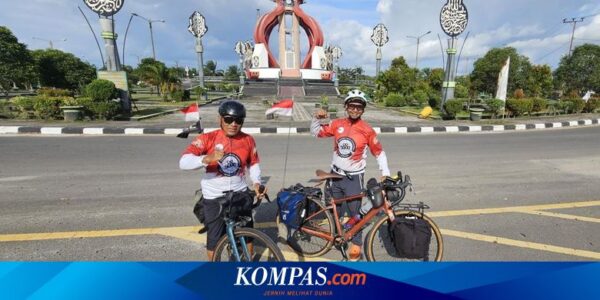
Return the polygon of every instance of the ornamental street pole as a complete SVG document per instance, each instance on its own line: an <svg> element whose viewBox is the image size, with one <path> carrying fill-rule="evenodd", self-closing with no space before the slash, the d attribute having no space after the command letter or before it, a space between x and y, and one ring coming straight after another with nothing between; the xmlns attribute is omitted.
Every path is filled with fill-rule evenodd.
<svg viewBox="0 0 600 300"><path fill-rule="evenodd" d="M376 78L379 74L381 69L381 64L382 54L381 47L386 44L389 40L388 31L384 24L380 23L374 27L372 36L371 37L372 42L377 46L376 59Z"/></svg>
<svg viewBox="0 0 600 300"><path fill-rule="evenodd" d="M198 63L199 85L203 90L205 86L204 83L203 60L203 47L201 37L206 33L208 29L206 25L205 19L202 14L196 11L189 17L189 23L188 30L196 39L196 44L195 48L198 58ZM205 92L205 100L208 101L208 94L209 93Z"/></svg>
<svg viewBox="0 0 600 300"><path fill-rule="evenodd" d="M114 31L114 15L121 9L124 4L125 0L106 0L102 1L92 0L83 0L87 7L99 15L99 20L102 31L101 35L104 39L105 43L106 57L106 71L98 71L98 78L108 80L113 82L119 91L121 102L121 107L124 112L131 113L131 104L129 96L126 72L123 72L119 58L117 45L116 43L117 35Z"/></svg>
<svg viewBox="0 0 600 300"><path fill-rule="evenodd" d="M235 46L235 51L238 55L240 58L240 62L239 60L240 66L240 73L239 77L240 83L240 89L244 86L245 82L244 69L244 55L246 51L245 47L247 47L245 43L241 41L238 41Z"/></svg>
<svg viewBox="0 0 600 300"><path fill-rule="evenodd" d="M342 50L340 47L336 46L332 49L332 54L334 61L334 70L336 77L335 75L334 83L334 87L337 88L339 87L339 59L341 58L342 54Z"/></svg>
<svg viewBox="0 0 600 300"><path fill-rule="evenodd" d="M442 99L440 108L442 113L446 113L444 106L447 101L454 98L454 90L456 85L455 76L456 63L455 59L457 51L456 48L456 37L464 31L468 23L468 11L462 0L447 0L440 13L440 24L444 32L450 37L447 51L448 58L445 73L445 79L442 86Z"/></svg>

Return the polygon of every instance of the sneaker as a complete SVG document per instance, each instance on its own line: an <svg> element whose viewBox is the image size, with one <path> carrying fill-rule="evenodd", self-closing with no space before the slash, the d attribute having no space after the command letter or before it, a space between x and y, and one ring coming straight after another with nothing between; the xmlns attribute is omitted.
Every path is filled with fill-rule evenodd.
<svg viewBox="0 0 600 300"><path fill-rule="evenodd" d="M351 244L348 254L348 260L351 261L356 262L354 261L359 261L361 257L361 246L355 244Z"/></svg>
<svg viewBox="0 0 600 300"><path fill-rule="evenodd" d="M198 232L198 234L202 234L208 231L208 228L205 226L204 226L200 228Z"/></svg>

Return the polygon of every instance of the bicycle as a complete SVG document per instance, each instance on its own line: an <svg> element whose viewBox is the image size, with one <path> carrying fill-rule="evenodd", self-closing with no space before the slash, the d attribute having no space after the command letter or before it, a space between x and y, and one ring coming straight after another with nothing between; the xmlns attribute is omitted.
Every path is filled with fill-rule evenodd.
<svg viewBox="0 0 600 300"><path fill-rule="evenodd" d="M235 191L227 191L223 200L219 202L223 215L226 226L226 234L220 238L214 251L212 262L230 261L239 262L268 261L271 262L283 262L285 259L281 251L268 235L256 229L243 227L253 219L251 217L243 216L231 216L232 198ZM252 208L253 210L260 205L261 201L259 198ZM257 194L253 191L249 191L250 195L254 199ZM265 194L265 198L270 202L269 196ZM228 203L228 205L223 211L223 205ZM260 188L264 191L264 185Z"/></svg>
<svg viewBox="0 0 600 300"><path fill-rule="evenodd" d="M348 229L344 229L337 207L344 202L356 199L361 199L365 196L367 191L353 196L337 199L333 198L329 201L324 200L321 193L307 193L308 209L305 218L299 228L288 234L287 243L289 247L299 255L305 257L317 257L326 254L335 246L341 253L344 260L348 260L347 250L349 241L359 232L365 229L371 220L375 219L365 239L364 246L367 261L404 261L409 259L398 254L394 247L389 227L396 218L414 219L418 218L426 221L431 229L432 236L427 256L416 260L429 261L432 257L433 261L441 261L443 253L443 240L439 227L423 212L430 207L421 202L417 204L403 204L399 203L405 198L407 188L412 188L412 182L407 174L403 179L400 171L396 179L390 178L375 185L381 188L384 201L380 207L372 207L358 222ZM313 189L328 180L344 178L342 175L316 170L317 179L310 180L318 182ZM276 220L279 224L279 215Z"/></svg>

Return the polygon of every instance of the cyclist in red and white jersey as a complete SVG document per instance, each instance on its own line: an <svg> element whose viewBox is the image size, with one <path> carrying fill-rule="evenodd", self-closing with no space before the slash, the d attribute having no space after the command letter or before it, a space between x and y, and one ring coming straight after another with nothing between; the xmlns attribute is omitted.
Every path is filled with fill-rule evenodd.
<svg viewBox="0 0 600 300"><path fill-rule="evenodd" d="M344 175L343 179L335 180L331 182L330 194L335 198L347 197L361 193L364 185L364 174L366 166L367 151L370 151L377 160L382 179L390 175L386 155L374 129L361 118L367 103L364 92L357 90L353 90L348 93L344 103L348 117L332 120L327 124L321 124L321 119L327 118L327 112L321 109L316 112L311 124L311 133L318 138L334 137L333 155L331 168L333 172ZM359 260L362 242L362 236L360 232L353 238L349 253L350 260ZM361 204L361 198L347 202L351 217L359 215Z"/></svg>
<svg viewBox="0 0 600 300"><path fill-rule="evenodd" d="M225 234L225 225L223 220L218 214L222 211L218 200L223 200L225 191L235 191L232 201L232 209L242 216L252 216L252 197L247 193L248 187L243 176L248 175L258 198L262 197L266 191L258 191L261 184L261 173L259 165L259 158L254 138L241 130L246 114L245 106L238 102L231 99L222 103L219 108L219 121L221 129L200 135L185 149L179 161L180 169L185 170L207 169L201 181L202 194L207 231L207 249L208 259L211 261L218 239ZM246 227L252 227L254 222L249 222Z"/></svg>

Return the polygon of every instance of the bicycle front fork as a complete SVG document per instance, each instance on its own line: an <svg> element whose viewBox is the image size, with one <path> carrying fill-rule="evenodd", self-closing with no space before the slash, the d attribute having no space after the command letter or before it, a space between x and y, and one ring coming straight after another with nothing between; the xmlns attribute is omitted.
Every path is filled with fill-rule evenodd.
<svg viewBox="0 0 600 300"><path fill-rule="evenodd" d="M240 255L235 238L234 232L234 228L233 224L228 223L226 227L226 231L229 241L229 245L230 243L232 253L234 256L236 261L239 262L241 261ZM245 239L242 235L239 239L244 256L249 260L250 260L250 255L247 244L246 245Z"/></svg>

